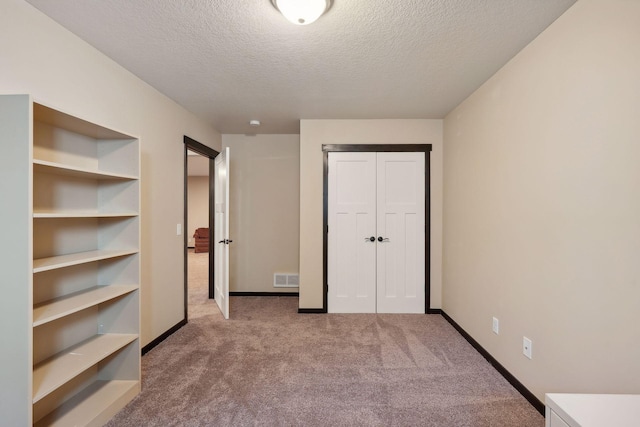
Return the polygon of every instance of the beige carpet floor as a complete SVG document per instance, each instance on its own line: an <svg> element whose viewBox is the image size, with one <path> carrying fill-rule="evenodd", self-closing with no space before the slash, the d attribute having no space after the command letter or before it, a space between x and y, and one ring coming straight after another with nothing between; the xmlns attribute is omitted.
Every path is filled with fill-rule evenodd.
<svg viewBox="0 0 640 427"><path fill-rule="evenodd" d="M188 254L187 268L188 298L188 319L192 319L208 315L218 314L219 310L215 302L208 298L208 279L209 253L195 253L193 249L189 249Z"/></svg>
<svg viewBox="0 0 640 427"><path fill-rule="evenodd" d="M374 315L298 314L296 297L231 297L232 319L225 321L211 301L190 294L190 322L142 358L143 392L109 422L108 426L447 426L543 427L544 418L439 315Z"/></svg>

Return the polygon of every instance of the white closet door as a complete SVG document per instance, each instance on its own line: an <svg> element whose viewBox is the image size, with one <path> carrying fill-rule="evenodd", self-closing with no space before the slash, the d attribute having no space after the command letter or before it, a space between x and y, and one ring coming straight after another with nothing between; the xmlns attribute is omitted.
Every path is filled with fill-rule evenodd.
<svg viewBox="0 0 640 427"><path fill-rule="evenodd" d="M377 153L377 236L383 238L382 242L377 242L377 313L425 313L425 153L401 152L392 153Z"/></svg>
<svg viewBox="0 0 640 427"><path fill-rule="evenodd" d="M334 313L374 313L376 309L376 224L376 153L363 152L351 153L328 153L328 257L327 261L328 303L328 311ZM369 240L374 236L374 241Z"/></svg>
<svg viewBox="0 0 640 427"><path fill-rule="evenodd" d="M229 238L229 167L229 147L226 147L215 159L215 201L214 248L214 263L215 267L214 284L214 298L222 313L225 319L229 319L229 244L231 241Z"/></svg>

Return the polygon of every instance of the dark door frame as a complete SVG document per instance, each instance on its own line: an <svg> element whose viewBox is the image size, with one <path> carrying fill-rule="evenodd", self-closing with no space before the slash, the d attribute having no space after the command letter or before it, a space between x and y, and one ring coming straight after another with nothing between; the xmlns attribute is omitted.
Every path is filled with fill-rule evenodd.
<svg viewBox="0 0 640 427"><path fill-rule="evenodd" d="M328 156L329 152L425 152L425 201L425 314L439 313L441 311L430 308L430 223L430 153L433 149L431 144L322 144L323 158L323 287L323 307L321 312L328 313L328 308L327 304L328 294L327 272L328 264L328 163Z"/></svg>
<svg viewBox="0 0 640 427"><path fill-rule="evenodd" d="M187 272L188 268L188 237L187 233L188 215L188 150L196 152L205 157L209 158L209 199L208 203L209 209L209 273L208 278L209 298L214 299L214 256L213 252L214 218L215 213L213 205L215 198L215 157L220 153L215 150L200 143L185 135L184 138L184 222L185 226L183 227L184 241L184 319L187 320L188 298L188 276Z"/></svg>

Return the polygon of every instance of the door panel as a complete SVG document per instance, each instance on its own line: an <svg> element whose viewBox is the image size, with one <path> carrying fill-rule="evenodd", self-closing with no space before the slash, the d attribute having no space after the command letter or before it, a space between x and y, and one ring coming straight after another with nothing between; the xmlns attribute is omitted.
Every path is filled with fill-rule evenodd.
<svg viewBox="0 0 640 427"><path fill-rule="evenodd" d="M413 266L424 265L424 239L419 239L420 234L424 235L424 224L422 229L418 226L417 214L407 214L405 217L405 234L404 261L405 267L404 269L405 297L412 298L422 297L424 303L424 279L419 278L420 268L412 268ZM422 254L423 258L418 260L418 254ZM422 285L422 292L419 291ZM422 246L422 251L418 250ZM421 312L425 312L423 307Z"/></svg>
<svg viewBox="0 0 640 427"><path fill-rule="evenodd" d="M378 242L377 271L377 313L425 313L425 153L399 152L397 153L377 153L377 216L378 236L383 237L384 241Z"/></svg>
<svg viewBox="0 0 640 427"><path fill-rule="evenodd" d="M229 209L229 149L227 146L215 159L215 201L214 252L215 273L214 282L214 294L215 300L221 311L225 319L229 318Z"/></svg>
<svg viewBox="0 0 640 427"><path fill-rule="evenodd" d="M328 311L335 313L345 312L356 313L375 312L375 272L376 244L368 239L375 236L376 207L375 180L376 166L374 153L329 153L328 158L329 163L328 236Z"/></svg>
<svg viewBox="0 0 640 427"><path fill-rule="evenodd" d="M328 157L328 252L327 259L328 311L335 313L425 313L425 153L329 152Z"/></svg>

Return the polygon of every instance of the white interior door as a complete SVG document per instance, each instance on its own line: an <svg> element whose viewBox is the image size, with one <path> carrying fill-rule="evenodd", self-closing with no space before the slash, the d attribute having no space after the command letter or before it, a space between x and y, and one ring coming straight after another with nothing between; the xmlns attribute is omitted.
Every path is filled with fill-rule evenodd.
<svg viewBox="0 0 640 427"><path fill-rule="evenodd" d="M377 313L425 313L425 157L424 153L410 152L377 153L377 232L382 241L377 243Z"/></svg>
<svg viewBox="0 0 640 427"><path fill-rule="evenodd" d="M375 286L376 254L376 153L359 152L353 153L328 153L329 168L328 183L329 187L328 200L328 278L328 311L335 313L371 313L376 311L376 290Z"/></svg>
<svg viewBox="0 0 640 427"><path fill-rule="evenodd" d="M229 243L231 243L229 235L229 149L227 146L215 159L215 201L214 248L214 262L215 266L214 283L214 298L222 313L225 319L229 319Z"/></svg>
<svg viewBox="0 0 640 427"><path fill-rule="evenodd" d="M425 313L425 153L389 152L330 152L328 156L328 250L327 257L328 311L335 313Z"/></svg>

